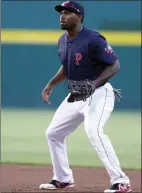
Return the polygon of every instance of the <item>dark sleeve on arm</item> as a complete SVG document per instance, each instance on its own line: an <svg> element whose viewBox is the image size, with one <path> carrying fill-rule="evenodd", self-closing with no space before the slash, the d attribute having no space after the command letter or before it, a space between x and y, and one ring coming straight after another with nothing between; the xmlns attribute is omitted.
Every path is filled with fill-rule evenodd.
<svg viewBox="0 0 142 193"><path fill-rule="evenodd" d="M58 55L60 60L63 65L66 63L65 58L66 60L65 56L64 51L65 53L64 45L63 47L64 43L64 35L63 35L59 38L58 43Z"/></svg>
<svg viewBox="0 0 142 193"><path fill-rule="evenodd" d="M95 38L94 38L92 42L91 41L90 50L91 58L94 58L92 59L103 63L104 64L108 65L112 65L118 58L117 56L111 47L107 42L105 38L103 36L99 36Z"/></svg>
<svg viewBox="0 0 142 193"><path fill-rule="evenodd" d="M60 59L60 54L59 50L60 46L60 37L57 44L57 48L58 56Z"/></svg>

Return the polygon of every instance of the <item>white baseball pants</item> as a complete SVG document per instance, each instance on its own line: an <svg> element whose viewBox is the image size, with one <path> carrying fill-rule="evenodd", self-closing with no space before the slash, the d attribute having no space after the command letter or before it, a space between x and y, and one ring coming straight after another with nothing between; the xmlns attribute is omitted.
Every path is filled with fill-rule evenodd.
<svg viewBox="0 0 142 193"><path fill-rule="evenodd" d="M109 118L114 107L115 98L112 86L108 83L107 83L99 88L93 93L92 98L88 98L87 101L81 101L70 103L67 102L67 96L59 107L56 112L51 123L48 128L46 134L51 155L54 176L53 179L62 182L74 182L72 170L70 169L68 159L65 141L65 137L74 131L78 127L79 123L80 125L84 120L85 130L90 141L92 145L96 150L108 173L110 177L110 181L112 184L117 183L130 183L129 179L121 169L119 163L119 161L115 153L111 143L108 137L103 133L103 129L105 124Z"/></svg>

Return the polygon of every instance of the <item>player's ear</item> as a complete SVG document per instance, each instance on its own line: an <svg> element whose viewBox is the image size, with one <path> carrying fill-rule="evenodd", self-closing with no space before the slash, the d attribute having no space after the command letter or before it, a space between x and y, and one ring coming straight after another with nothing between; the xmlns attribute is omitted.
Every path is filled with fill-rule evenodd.
<svg viewBox="0 0 142 193"><path fill-rule="evenodd" d="M78 15L80 22L83 23L83 17L80 13L80 15Z"/></svg>

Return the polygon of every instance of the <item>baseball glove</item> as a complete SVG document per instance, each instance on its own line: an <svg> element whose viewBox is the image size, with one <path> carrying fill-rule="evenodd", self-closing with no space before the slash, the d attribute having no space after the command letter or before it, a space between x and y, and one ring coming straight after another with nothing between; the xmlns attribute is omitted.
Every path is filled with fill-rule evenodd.
<svg viewBox="0 0 142 193"><path fill-rule="evenodd" d="M83 81L79 81L69 80L68 83L68 88L70 92L70 95L68 99L68 102L81 101L81 100L86 101L87 98L90 97L95 90L95 86L94 81L88 80Z"/></svg>

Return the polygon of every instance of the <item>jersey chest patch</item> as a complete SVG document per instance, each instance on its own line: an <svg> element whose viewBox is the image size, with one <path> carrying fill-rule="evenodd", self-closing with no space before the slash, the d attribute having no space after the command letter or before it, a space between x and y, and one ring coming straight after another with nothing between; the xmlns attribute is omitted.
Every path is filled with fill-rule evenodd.
<svg viewBox="0 0 142 193"><path fill-rule="evenodd" d="M80 66L87 62L86 60L88 60L88 54L86 45L79 45L81 46L76 45L72 45L71 50L69 50L70 54L71 62L72 60L73 65Z"/></svg>
<svg viewBox="0 0 142 193"><path fill-rule="evenodd" d="M88 44L84 42L85 43L75 42L77 43L71 42L73 43L67 43L63 45L65 46L60 47L58 51L59 53L59 54L62 64L67 65L69 67L73 68L77 69L75 68L80 68L87 66L92 65L92 61L91 61L88 51Z"/></svg>
<svg viewBox="0 0 142 193"><path fill-rule="evenodd" d="M75 64L77 65L81 64L79 63L82 59L82 54L80 53L75 53Z"/></svg>

